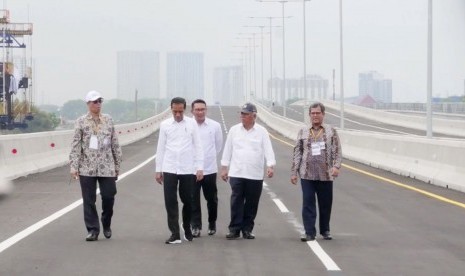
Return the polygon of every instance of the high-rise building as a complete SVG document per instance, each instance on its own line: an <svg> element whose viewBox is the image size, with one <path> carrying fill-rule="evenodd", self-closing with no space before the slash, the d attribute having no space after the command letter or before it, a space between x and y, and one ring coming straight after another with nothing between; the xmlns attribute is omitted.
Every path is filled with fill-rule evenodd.
<svg viewBox="0 0 465 276"><path fill-rule="evenodd" d="M213 82L213 98L215 102L218 102L222 105L227 105L236 106L240 105L244 102L243 87L243 72L241 66L228 66L226 67L217 67L214 69Z"/></svg>
<svg viewBox="0 0 465 276"><path fill-rule="evenodd" d="M363 96L368 95L378 102L383 103L392 103L392 80L383 78L383 75L375 71L368 71L370 72L360 73L359 76L359 96Z"/></svg>
<svg viewBox="0 0 465 276"><path fill-rule="evenodd" d="M309 74L306 79L307 93L307 100L314 101L324 99L328 99L328 82L329 81L318 75L313 75ZM286 94L285 98L288 99L296 99L294 98L305 99L304 79L302 78L296 79L286 78ZM281 78L276 77L268 81L268 85L271 89L272 101L277 102L282 104L284 101L283 89L282 88L283 82Z"/></svg>
<svg viewBox="0 0 465 276"><path fill-rule="evenodd" d="M117 53L117 98L124 100L134 101L135 97L135 91L137 90L137 95L138 99L146 98L155 99L161 98L160 91L160 64L159 53L154 51L121 51Z"/></svg>
<svg viewBox="0 0 465 276"><path fill-rule="evenodd" d="M205 97L204 88L204 70L203 53L197 52L172 52L167 54L167 92L168 98L178 97L182 97L189 101Z"/></svg>

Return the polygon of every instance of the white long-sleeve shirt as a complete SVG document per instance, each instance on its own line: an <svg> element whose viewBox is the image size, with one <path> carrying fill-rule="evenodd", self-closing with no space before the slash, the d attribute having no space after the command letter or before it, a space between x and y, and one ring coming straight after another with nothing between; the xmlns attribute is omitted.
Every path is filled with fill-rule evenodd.
<svg viewBox="0 0 465 276"><path fill-rule="evenodd" d="M217 154L221 151L223 143L223 136L220 124L212 119L206 118L202 124L198 124L200 136L202 142L202 146L204 154L204 175L214 174L218 172L217 158Z"/></svg>
<svg viewBox="0 0 465 276"><path fill-rule="evenodd" d="M173 117L161 122L157 147L156 160L156 172L166 172L176 174L195 174L197 170L203 170L203 152L197 124L192 118L184 117L181 122L176 122Z"/></svg>
<svg viewBox="0 0 465 276"><path fill-rule="evenodd" d="M231 128L228 134L224 148L221 163L222 166L228 166L229 170L228 175L231 177L237 177L258 180L263 180L264 176L264 166L266 160L266 166L270 167L274 166L276 163L275 157L268 131L263 127L255 122L254 126L249 130L245 130L241 122Z"/></svg>

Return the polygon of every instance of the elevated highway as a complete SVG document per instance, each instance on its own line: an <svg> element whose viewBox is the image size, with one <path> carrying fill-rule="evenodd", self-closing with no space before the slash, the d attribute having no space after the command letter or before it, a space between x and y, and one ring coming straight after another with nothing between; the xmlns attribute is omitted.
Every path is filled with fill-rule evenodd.
<svg viewBox="0 0 465 276"><path fill-rule="evenodd" d="M212 237L204 235L190 243L184 242L180 245L165 245L164 241L168 236L162 189L154 180L154 157L157 138L157 132L123 148L124 159L118 189L112 239L89 243L83 241L86 233L83 224L79 185L76 181L70 181L67 165L14 180L15 191L0 202L0 275L154 275L341 275L462 275L465 268L463 230L465 226L465 194L401 176L345 159L341 175L335 182L335 195L331 227L334 240L325 242L319 236L315 242L301 243L299 237L302 230L300 213L301 203L301 188L289 183L290 163L293 141L270 129L277 162L275 177L265 180L267 185L263 191L255 228L256 240L244 240L228 241L224 238L229 220L229 185L218 179L219 207L218 234ZM239 122L239 109L231 107L211 107L209 111L212 118L221 122L225 130Z"/></svg>

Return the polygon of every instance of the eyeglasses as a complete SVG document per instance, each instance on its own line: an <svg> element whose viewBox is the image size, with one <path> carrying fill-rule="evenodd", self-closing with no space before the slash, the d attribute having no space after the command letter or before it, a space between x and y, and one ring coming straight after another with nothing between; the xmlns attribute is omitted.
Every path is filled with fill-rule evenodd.
<svg viewBox="0 0 465 276"><path fill-rule="evenodd" d="M100 102L100 105L103 101L103 99L101 98L98 99L94 101L90 101L94 104L99 104Z"/></svg>

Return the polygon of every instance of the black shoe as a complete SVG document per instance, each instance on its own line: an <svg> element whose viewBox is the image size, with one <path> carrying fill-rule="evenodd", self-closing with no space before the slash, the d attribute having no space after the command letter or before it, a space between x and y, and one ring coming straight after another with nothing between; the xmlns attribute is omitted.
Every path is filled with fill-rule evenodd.
<svg viewBox="0 0 465 276"><path fill-rule="evenodd" d="M301 240L302 242L313 241L315 240L315 236L311 235L306 235L302 237L301 236Z"/></svg>
<svg viewBox="0 0 465 276"><path fill-rule="evenodd" d="M179 235L172 234L169 239L168 239L164 242L167 244L179 244L181 243L181 239L180 239Z"/></svg>
<svg viewBox="0 0 465 276"><path fill-rule="evenodd" d="M190 232L185 232L184 237L185 240L188 241L193 241L193 233L189 231Z"/></svg>
<svg viewBox="0 0 465 276"><path fill-rule="evenodd" d="M216 227L215 223L211 223L210 225L209 223L208 234L209 235L214 235L216 232Z"/></svg>
<svg viewBox="0 0 465 276"><path fill-rule="evenodd" d="M244 239L255 239L255 238L254 234L249 231L243 231L242 235Z"/></svg>
<svg viewBox="0 0 465 276"><path fill-rule="evenodd" d="M322 234L322 235L325 240L331 240L333 239L329 231L327 231Z"/></svg>
<svg viewBox="0 0 465 276"><path fill-rule="evenodd" d="M97 241L98 239L98 233L94 232L91 231L91 233L90 231L86 237L86 241Z"/></svg>
<svg viewBox="0 0 465 276"><path fill-rule="evenodd" d="M236 239L240 237L240 236L239 232L229 232L226 236L227 239L230 240Z"/></svg>
<svg viewBox="0 0 465 276"><path fill-rule="evenodd" d="M112 231L110 227L105 228L103 230L103 235L106 237L104 238L110 239L112 235Z"/></svg>
<svg viewBox="0 0 465 276"><path fill-rule="evenodd" d="M201 233L200 234L200 229L198 228L192 228L192 235L195 239L196 238L200 237Z"/></svg>

